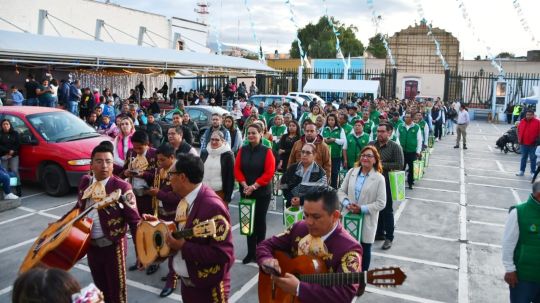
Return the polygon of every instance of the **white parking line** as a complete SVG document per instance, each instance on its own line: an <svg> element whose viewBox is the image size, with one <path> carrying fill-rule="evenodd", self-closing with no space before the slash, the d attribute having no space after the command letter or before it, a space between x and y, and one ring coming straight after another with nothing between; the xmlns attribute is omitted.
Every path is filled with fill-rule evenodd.
<svg viewBox="0 0 540 303"><path fill-rule="evenodd" d="M467 240L467 208L466 196L465 175L464 154L463 149L460 149L460 211L459 215L460 229L460 241L462 242L460 245L458 278L458 303L469 303L468 263Z"/></svg>
<svg viewBox="0 0 540 303"><path fill-rule="evenodd" d="M491 153L492 151L493 153L493 148L489 145L487 145L487 146Z"/></svg>
<svg viewBox="0 0 540 303"><path fill-rule="evenodd" d="M236 292L229 298L229 302L233 303L238 301L238 300L242 298L242 296L246 294L253 286L257 284L258 280L258 273L246 283Z"/></svg>
<svg viewBox="0 0 540 303"><path fill-rule="evenodd" d="M413 188L418 189L420 189L436 191L444 192L455 193L459 193L459 191L450 190L444 189L435 188L421 187L416 186Z"/></svg>
<svg viewBox="0 0 540 303"><path fill-rule="evenodd" d="M444 204L458 205L460 203L458 202L443 201L441 200L428 199L413 197L407 197L407 199L412 200L417 200L423 202L428 202Z"/></svg>
<svg viewBox="0 0 540 303"><path fill-rule="evenodd" d="M126 279L126 284L133 287L152 293L158 295L160 294L162 290L142 283L128 279ZM90 268L86 265L82 264L76 264L74 267L81 270L86 272L90 272ZM167 297L168 298L182 302L182 297L179 295L174 293Z"/></svg>
<svg viewBox="0 0 540 303"><path fill-rule="evenodd" d="M1 296L10 292L11 292L11 291L13 287L11 286L9 286L1 290L0 291L0 296Z"/></svg>
<svg viewBox="0 0 540 303"><path fill-rule="evenodd" d="M495 223L480 221L474 220L470 220L469 223L474 224L481 225L492 226L499 227L503 227L506 225L502 224Z"/></svg>
<svg viewBox="0 0 540 303"><path fill-rule="evenodd" d="M406 199L403 201L402 201L398 207L398 208L394 214L394 226L397 226L397 222L398 222L400 217L408 202L408 200Z"/></svg>
<svg viewBox="0 0 540 303"><path fill-rule="evenodd" d="M381 257L386 258L398 260L411 262L416 263L433 266L444 268L457 270L459 266L455 265L430 261L421 259L411 258L402 256L387 254L386 253L372 252L372 255Z"/></svg>
<svg viewBox="0 0 540 303"><path fill-rule="evenodd" d="M37 237L30 239L4 248L0 249L0 254L2 254L6 252L10 251L17 248L34 242L37 238Z"/></svg>
<svg viewBox="0 0 540 303"><path fill-rule="evenodd" d="M41 195L46 193L44 192L41 192L33 194L26 196L22 196L21 199L22 200L36 196Z"/></svg>
<svg viewBox="0 0 540 303"><path fill-rule="evenodd" d="M497 160L495 160L495 161L497 165L497 166L501 172L505 172L504 168L503 168L501 163Z"/></svg>
<svg viewBox="0 0 540 303"><path fill-rule="evenodd" d="M459 184L459 182L457 181L446 180L438 179L422 178L422 181L428 181L441 182L446 183Z"/></svg>
<svg viewBox="0 0 540 303"><path fill-rule="evenodd" d="M484 184L476 183L472 183L468 182L467 184L472 185L482 186L484 187L501 188L512 189L517 190L530 192L530 189L520 188L504 186L494 185Z"/></svg>
<svg viewBox="0 0 540 303"><path fill-rule="evenodd" d="M523 179L511 178L498 177L488 176L477 175L471 174L467 174L468 177L476 177L490 179L504 180L515 181L523 182Z"/></svg>
<svg viewBox="0 0 540 303"><path fill-rule="evenodd" d="M509 210L505 208L495 207L489 206L477 205L468 204L469 207L485 209L501 211L507 212Z"/></svg>
<svg viewBox="0 0 540 303"><path fill-rule="evenodd" d="M480 246L484 246L496 248L502 248L502 246L500 245L493 244L489 243L479 242L470 241L467 243Z"/></svg>
<svg viewBox="0 0 540 303"><path fill-rule="evenodd" d="M459 239L443 237L431 235L423 234L419 233L411 232L400 230L395 230L395 233L400 234L415 236L418 236L431 239L440 240L450 242L457 242L458 240Z"/></svg>
<svg viewBox="0 0 540 303"><path fill-rule="evenodd" d="M1 222L0 221L0 225L6 224L12 222L20 220L33 215L36 213L30 213L28 214L27 214L15 217Z"/></svg>
<svg viewBox="0 0 540 303"><path fill-rule="evenodd" d="M366 292L382 295L399 299L401 299L414 302L425 303L441 303L444 301L439 301L423 298L405 294L397 293L390 291L378 288L372 287L366 287ZM357 301L361 302L365 301L364 299L360 297Z"/></svg>
<svg viewBox="0 0 540 303"><path fill-rule="evenodd" d="M521 203L521 199L518 194L516 190L515 189L511 189L511 191L515 200L515 201L517 204Z"/></svg>

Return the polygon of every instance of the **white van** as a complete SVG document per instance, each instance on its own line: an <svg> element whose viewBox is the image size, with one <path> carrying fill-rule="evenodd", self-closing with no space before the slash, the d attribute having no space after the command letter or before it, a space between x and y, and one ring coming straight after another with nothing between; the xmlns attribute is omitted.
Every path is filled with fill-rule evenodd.
<svg viewBox="0 0 540 303"><path fill-rule="evenodd" d="M289 96L299 97L309 102L316 100L317 102L320 106L324 106L325 102L321 97L315 94L310 93L296 92L289 92L288 95Z"/></svg>

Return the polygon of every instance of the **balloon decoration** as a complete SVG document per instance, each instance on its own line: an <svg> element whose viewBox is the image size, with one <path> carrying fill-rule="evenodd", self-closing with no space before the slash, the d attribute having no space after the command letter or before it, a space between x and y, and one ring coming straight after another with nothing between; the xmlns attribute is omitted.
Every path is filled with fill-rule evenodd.
<svg viewBox="0 0 540 303"><path fill-rule="evenodd" d="M340 44L339 38L340 34L339 32L336 28L333 22L328 14L328 8L326 2L326 0L322 0L324 7L324 13L327 19L329 24L331 27L336 39L336 46L337 56L342 58L344 67L347 71L348 67L347 62L346 62L341 49Z"/></svg>
<svg viewBox="0 0 540 303"><path fill-rule="evenodd" d="M301 65L302 67L306 66L310 69L310 64L306 57L306 55L303 49L299 35L299 27L297 22L295 16L293 9L292 4L290 0L286 0L285 2L288 6L289 11L290 15L290 20L293 24L295 28L296 32L296 40L298 45L300 57L301 59Z"/></svg>
<svg viewBox="0 0 540 303"><path fill-rule="evenodd" d="M370 9L372 17L372 22L374 25L376 29L376 33L379 33L379 29L380 23L381 18L380 15L377 15L375 9L374 10L373 0L367 0L367 4L369 9ZM386 35L381 34L381 38L384 46L387 52L388 57L390 61L392 68L396 68L396 63L393 57L391 49L386 38Z"/></svg>
<svg viewBox="0 0 540 303"><path fill-rule="evenodd" d="M504 75L504 70L500 64L496 62L495 58L492 53L490 48L486 43L479 35L477 35L476 31L473 25L463 0L455 0L458 2L458 6L461 10L463 19L465 20L468 27L471 32L478 42L485 46L488 56L489 57L491 61L491 65L496 68L501 76Z"/></svg>
<svg viewBox="0 0 540 303"><path fill-rule="evenodd" d="M536 39L531 29L530 28L521 8L521 6L518 0L513 0L513 5L520 20L520 22L523 28L531 37L532 42L536 44L536 46L540 46L540 41Z"/></svg>
<svg viewBox="0 0 540 303"><path fill-rule="evenodd" d="M244 5L248 13L253 38L256 44L258 44L259 48L257 54L258 52L259 61L264 64L265 64L265 59L263 54L261 41L257 38L257 37L253 20L250 8L248 4L248 0L244 0Z"/></svg>
<svg viewBox="0 0 540 303"><path fill-rule="evenodd" d="M426 22L427 28L428 26L428 31L427 35L432 38L433 41L436 47L436 54L440 59L443 66L445 70L449 70L449 66L446 61L441 51L439 42L433 34L432 31L432 25ZM421 0L415 0L416 6L417 4L417 9L421 20L425 20L425 17L423 8L421 2Z"/></svg>

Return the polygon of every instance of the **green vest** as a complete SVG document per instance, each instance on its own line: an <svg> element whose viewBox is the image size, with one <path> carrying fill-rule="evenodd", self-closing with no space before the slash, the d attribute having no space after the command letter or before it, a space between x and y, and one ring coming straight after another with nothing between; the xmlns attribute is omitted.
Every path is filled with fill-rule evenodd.
<svg viewBox="0 0 540 303"><path fill-rule="evenodd" d="M379 123L379 119L380 113L376 110L374 111L370 114L370 120L371 120L376 124L378 125Z"/></svg>
<svg viewBox="0 0 540 303"><path fill-rule="evenodd" d="M348 123L346 123L340 126L344 129L345 135L347 135L353 130L353 126Z"/></svg>
<svg viewBox="0 0 540 303"><path fill-rule="evenodd" d="M540 204L531 195L526 202L516 206L517 215L519 230L519 237L518 242L514 251L514 263L516 266L518 278L519 280L524 281L540 283Z"/></svg>
<svg viewBox="0 0 540 303"><path fill-rule="evenodd" d="M265 112L260 116L262 116L267 124L271 122L271 121L277 114L275 113L269 114L266 112Z"/></svg>
<svg viewBox="0 0 540 303"><path fill-rule="evenodd" d="M272 147L272 142L269 140L263 137L264 138L261 138L262 145L267 147L271 149ZM247 138L243 141L243 145L245 145L249 144L249 142Z"/></svg>
<svg viewBox="0 0 540 303"><path fill-rule="evenodd" d="M361 151L365 146L367 146L370 141L369 135L364 132L360 137L356 137L353 132L346 136L347 144L347 151L346 149L348 166L347 169L353 168L355 162L357 161Z"/></svg>
<svg viewBox="0 0 540 303"><path fill-rule="evenodd" d="M281 126L275 126L275 125L271 127L271 132L273 137L280 137L286 132L287 128L286 126L282 124ZM279 143L279 141L277 142L272 142L274 151L277 151Z"/></svg>
<svg viewBox="0 0 540 303"><path fill-rule="evenodd" d="M420 129L422 133L422 140L424 140L426 134L425 133L425 125L427 124L425 120L421 119L423 120L418 121L420 122L416 124L419 125Z"/></svg>
<svg viewBox="0 0 540 303"><path fill-rule="evenodd" d="M515 116L520 115L521 111L521 107L520 105L516 105L515 107L514 105L513 114Z"/></svg>
<svg viewBox="0 0 540 303"><path fill-rule="evenodd" d="M400 119L399 119L396 121L395 122L392 118L389 122L395 130L399 128L400 124L401 125L405 123Z"/></svg>
<svg viewBox="0 0 540 303"><path fill-rule="evenodd" d="M364 121L364 126L363 131L368 134L368 135L372 133L372 129L375 123L371 120L368 119L368 122Z"/></svg>
<svg viewBox="0 0 540 303"><path fill-rule="evenodd" d="M407 130L405 126L405 124L400 124L398 128L400 145L402 146L404 152L416 152L418 142L417 137L418 132L420 131L420 127L416 124L415 124Z"/></svg>
<svg viewBox="0 0 540 303"><path fill-rule="evenodd" d="M328 127L324 127L322 134L323 139L324 138L332 138L339 139L341 138L341 134L342 128L340 127L336 127L332 130L327 126ZM328 145L330 149L331 158L341 158L342 145L340 145L335 142L333 142Z"/></svg>

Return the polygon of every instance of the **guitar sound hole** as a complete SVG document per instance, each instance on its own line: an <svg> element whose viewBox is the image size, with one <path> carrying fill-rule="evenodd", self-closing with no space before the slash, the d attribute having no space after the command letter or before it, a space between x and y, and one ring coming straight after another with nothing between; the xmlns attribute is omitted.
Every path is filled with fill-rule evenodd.
<svg viewBox="0 0 540 303"><path fill-rule="evenodd" d="M161 234L162 233L157 232L155 233L154 234L154 242L156 247L161 248L163 246L164 240Z"/></svg>

